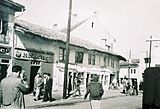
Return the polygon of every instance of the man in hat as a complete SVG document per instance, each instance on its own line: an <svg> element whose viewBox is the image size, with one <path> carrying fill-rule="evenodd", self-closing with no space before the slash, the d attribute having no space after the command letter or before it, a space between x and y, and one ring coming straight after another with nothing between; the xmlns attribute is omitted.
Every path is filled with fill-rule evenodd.
<svg viewBox="0 0 160 109"><path fill-rule="evenodd" d="M8 75L10 76L5 78L1 81L1 85L3 97L3 105L5 109L23 109L25 108L24 99L24 92L25 94L28 90L28 88L29 88L27 83L21 74L22 70L22 67L17 65L16 65L12 67L12 71L11 75Z"/></svg>
<svg viewBox="0 0 160 109"><path fill-rule="evenodd" d="M38 72L34 79L34 93L33 91L34 95L34 99L35 101L39 100L42 92L43 84L43 77L41 72Z"/></svg>
<svg viewBox="0 0 160 109"><path fill-rule="evenodd" d="M43 102L45 102L49 100L51 103L52 99L52 88L53 80L50 76L50 73L46 73L46 72L43 74L44 78L44 93Z"/></svg>

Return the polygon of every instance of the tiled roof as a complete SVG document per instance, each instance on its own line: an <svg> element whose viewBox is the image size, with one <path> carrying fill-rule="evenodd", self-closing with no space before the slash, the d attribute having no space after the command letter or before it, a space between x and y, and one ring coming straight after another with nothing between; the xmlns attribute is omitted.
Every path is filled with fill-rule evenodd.
<svg viewBox="0 0 160 109"><path fill-rule="evenodd" d="M30 23L26 21L20 20L16 20L15 22L15 26L18 28L22 29L23 31L38 35L39 36L43 38L46 38L52 40L59 41L63 41L65 44L66 40L66 34L61 32L46 28L42 26ZM70 39L70 44L74 46L78 46L86 49L93 50L106 53L112 55L116 56L121 60L125 60L123 61L127 60L123 57L117 54L110 52L107 51L107 50L93 44L92 44L85 40L83 40L79 38L71 36Z"/></svg>
<svg viewBox="0 0 160 109"><path fill-rule="evenodd" d="M0 5L2 5L12 8L17 11L21 11L25 9L26 8L22 5L13 1L14 0L0 0Z"/></svg>

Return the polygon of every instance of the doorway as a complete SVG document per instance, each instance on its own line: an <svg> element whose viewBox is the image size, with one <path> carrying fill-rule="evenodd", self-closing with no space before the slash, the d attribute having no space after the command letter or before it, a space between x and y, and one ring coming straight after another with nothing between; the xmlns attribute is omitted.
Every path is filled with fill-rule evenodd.
<svg viewBox="0 0 160 109"><path fill-rule="evenodd" d="M2 64L0 64L0 83L2 79L6 77L7 73L7 71L8 65Z"/></svg>
<svg viewBox="0 0 160 109"><path fill-rule="evenodd" d="M38 70L39 70L40 66L31 66L30 80L30 86L29 91L30 93L33 92L34 86L34 79L37 74Z"/></svg>

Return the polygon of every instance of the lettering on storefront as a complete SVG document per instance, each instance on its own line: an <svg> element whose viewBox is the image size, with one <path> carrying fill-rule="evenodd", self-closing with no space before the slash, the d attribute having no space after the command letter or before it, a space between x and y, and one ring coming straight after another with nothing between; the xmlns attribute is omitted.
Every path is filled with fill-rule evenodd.
<svg viewBox="0 0 160 109"><path fill-rule="evenodd" d="M0 54L7 55L9 55L10 57L11 49L10 48L0 47Z"/></svg>
<svg viewBox="0 0 160 109"><path fill-rule="evenodd" d="M54 55L40 53L28 51L20 50L15 50L15 57L17 58L31 60L43 61L48 62L53 62L54 60Z"/></svg>

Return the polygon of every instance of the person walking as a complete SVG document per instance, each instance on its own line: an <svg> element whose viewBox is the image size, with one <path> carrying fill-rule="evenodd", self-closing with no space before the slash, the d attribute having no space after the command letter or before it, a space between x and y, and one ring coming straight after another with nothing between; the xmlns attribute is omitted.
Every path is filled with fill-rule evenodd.
<svg viewBox="0 0 160 109"><path fill-rule="evenodd" d="M25 78L22 77L25 77L21 74L22 72L22 67L17 65L16 65L12 67L12 71L11 75L10 75L2 80L1 82L1 86L3 98L3 107L6 109L25 109L24 93L26 93L28 91L29 87L27 83Z"/></svg>
<svg viewBox="0 0 160 109"><path fill-rule="evenodd" d="M84 101L87 97L89 93L89 96L91 109L100 109L100 104L101 102L100 101L104 92L102 85L99 81L99 76L96 74L94 74L90 83L88 84L86 92L84 96Z"/></svg>
<svg viewBox="0 0 160 109"><path fill-rule="evenodd" d="M34 99L35 101L39 100L41 95L42 95L43 82L43 78L41 72L38 72L36 76L35 75L34 84L34 93L33 91L34 95Z"/></svg>
<svg viewBox="0 0 160 109"><path fill-rule="evenodd" d="M79 93L79 96L81 96L80 86L81 82L81 80L79 76L77 75L75 79L74 78L75 88L73 97L75 97L77 92Z"/></svg>
<svg viewBox="0 0 160 109"><path fill-rule="evenodd" d="M45 102L49 100L51 103L52 99L52 89L53 79L51 78L49 73L45 73L43 74L44 76L44 93L43 102Z"/></svg>

